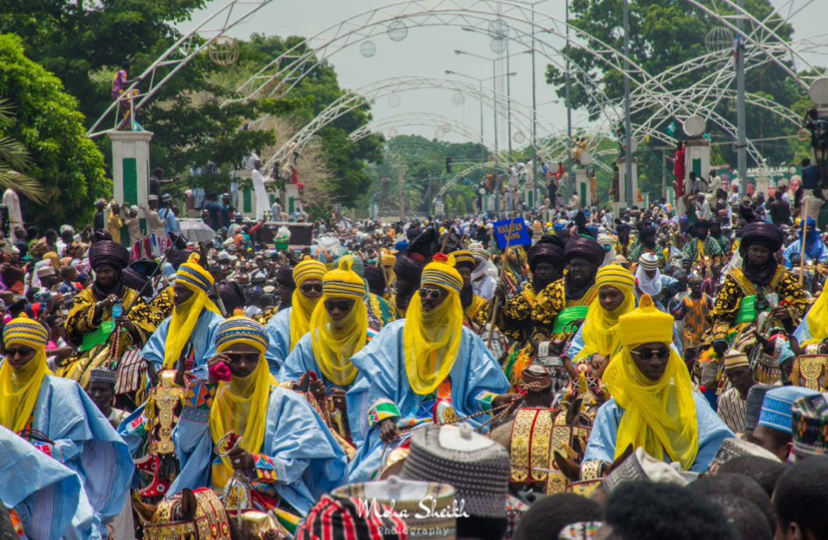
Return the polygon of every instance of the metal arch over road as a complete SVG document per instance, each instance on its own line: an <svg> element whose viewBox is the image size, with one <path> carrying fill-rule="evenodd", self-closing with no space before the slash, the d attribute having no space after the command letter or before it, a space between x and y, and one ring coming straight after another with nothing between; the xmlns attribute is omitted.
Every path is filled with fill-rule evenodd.
<svg viewBox="0 0 828 540"><path fill-rule="evenodd" d="M266 161L265 168L271 167L275 162L285 160L289 153L288 148L302 148L321 129L364 103L377 100L389 95L410 91L428 89L445 89L464 93L484 102L488 106L493 106L498 99L508 99L497 93L494 98L487 92L481 93L478 85L454 79L421 77L395 77L374 82L346 94L318 114L314 119L295 134ZM532 120L532 108L513 98L511 100L518 126L530 132ZM545 128L547 136L559 135L563 130L555 128L554 123L542 116L539 124ZM477 136L473 140L481 138Z"/></svg>
<svg viewBox="0 0 828 540"><path fill-rule="evenodd" d="M274 0L231 0L183 36L148 67L129 88L124 95L128 95L145 81L149 80L149 87L145 88L133 105L134 110L140 109L147 101L153 97L162 86L190 61L213 43L216 39L254 14ZM118 101L113 101L102 115L87 132L87 137L93 138L104 134L120 125ZM113 120L112 128L101 128L111 116ZM162 72L169 68L167 74Z"/></svg>
<svg viewBox="0 0 828 540"><path fill-rule="evenodd" d="M345 48L375 36L386 34L390 24L403 20L424 18L417 26L455 26L470 27L498 20L510 20L516 23L534 25L542 31L563 37L560 27L567 27L566 22L533 10L524 4L505 1L478 0L471 2L472 7L459 7L456 0L439 0L434 7L423 8L424 0L399 3L362 13L339 23L302 42L270 63L238 88L244 99L256 97L260 91L269 88L268 96L280 91L283 95L314 70L317 65ZM689 116L685 111L687 101L680 100L659 81L621 53L594 37L570 25L570 29L577 35L581 35L588 43L570 42L571 46L584 50L617 71L624 73L622 65L628 60L632 69L625 75L635 81L639 91L646 93L650 104L658 106L664 117L675 117L682 120ZM735 138L736 127L705 104L696 104L702 113ZM539 52L548 58L553 57L545 49L556 49L537 37L535 42L540 44ZM670 142L675 140L648 127L648 135ZM750 153L757 162L761 157L755 146L748 142ZM503 11L482 10L495 3L509 8ZM309 49L311 42L322 38L326 42L313 50ZM277 72L268 74L268 70L276 66L282 67ZM532 14L537 15L534 23L530 22ZM642 80L637 80L633 75L640 76Z"/></svg>

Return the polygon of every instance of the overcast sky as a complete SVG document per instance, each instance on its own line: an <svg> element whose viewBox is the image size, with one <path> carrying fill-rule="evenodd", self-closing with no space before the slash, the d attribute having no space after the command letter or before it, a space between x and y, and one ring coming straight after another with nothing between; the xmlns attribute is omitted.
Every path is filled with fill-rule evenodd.
<svg viewBox="0 0 828 540"><path fill-rule="evenodd" d="M444 70L451 70L481 79L492 76L492 63L471 57L455 55L456 48L493 58L490 36L464 31L458 27L412 27L410 22L407 35L402 41L393 42L386 33L370 39L377 48L374 56L367 58L361 54L359 44L345 49L330 58L337 71L340 83L344 88L357 89L367 84L396 76L447 77ZM377 0L274 0L249 20L235 28L229 35L245 39L253 32L283 36L291 35L314 36L345 19L392 3ZM476 134L480 132L480 108L477 100L467 96L461 106L452 102L454 92L447 90L417 90L400 93L392 97L379 99L373 107L374 119L382 119L406 113L431 113L450 117ZM824 26L828 18L828 0L770 0L785 15L810 3L792 17L796 38L811 37L826 32ZM566 129L566 110L556 100L555 92L542 81L547 60L539 55L536 59L538 112L558 129ZM532 103L531 54L512 54L510 70L518 74L512 77L512 98L528 105ZM564 20L565 9L563 0L549 0L538 5L537 9ZM227 2L227 0L213 0L205 9L195 15L193 22L180 26L185 31ZM397 133L416 133L430 138L435 136L435 128L398 126ZM492 110L487 108L484 113L484 130L487 141L494 137ZM815 64L828 65L827 50L821 55L809 55L808 60ZM446 140L466 140L455 132L444 135ZM553 38L545 38L556 47L562 42ZM500 142L503 149L505 134L500 134ZM491 82L486 82L486 89L491 93ZM516 44L513 52L525 49ZM575 114L576 125L583 121Z"/></svg>

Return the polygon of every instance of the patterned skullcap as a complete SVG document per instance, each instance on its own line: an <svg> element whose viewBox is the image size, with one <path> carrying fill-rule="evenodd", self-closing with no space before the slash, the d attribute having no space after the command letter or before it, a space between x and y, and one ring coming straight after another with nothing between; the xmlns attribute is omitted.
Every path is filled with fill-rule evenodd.
<svg viewBox="0 0 828 540"><path fill-rule="evenodd" d="M103 383L115 385L117 381L117 373L113 371L106 369L99 368L91 370L90 374L89 383L98 382L103 382Z"/></svg>
<svg viewBox="0 0 828 540"><path fill-rule="evenodd" d="M763 384L756 384L749 389L746 404L746 412L745 427L747 431L754 431L758 424L763 402L765 395L774 386Z"/></svg>
<svg viewBox="0 0 828 540"><path fill-rule="evenodd" d="M439 252L433 259L423 270L421 281L421 286L427 285L438 286L450 292L460 293L463 285L463 279L454 267L455 265L454 257L450 255L447 257Z"/></svg>
<svg viewBox="0 0 828 540"><path fill-rule="evenodd" d="M9 322L3 329L3 335L4 345L7 347L14 344L24 345L33 349L44 349L48 342L48 332L40 323L33 319L30 319L25 313L21 313L18 317Z"/></svg>
<svg viewBox="0 0 828 540"><path fill-rule="evenodd" d="M802 387L791 386L776 387L766 393L762 405L758 425L767 427L779 431L790 434L792 433L792 415L791 411L793 403L800 398L805 398L821 395L817 391Z"/></svg>
<svg viewBox="0 0 828 540"><path fill-rule="evenodd" d="M341 298L361 300L366 294L364 281L357 273L352 270L353 258L349 256L343 256L339 260L337 269L327 272L322 279L323 293L327 298Z"/></svg>
<svg viewBox="0 0 828 540"><path fill-rule="evenodd" d="M200 256L196 253L192 253L186 263L181 264L176 274L175 283L184 285L189 289L195 292L202 292L206 294L212 291L214 279L208 270L204 268L199 264Z"/></svg>
<svg viewBox="0 0 828 540"><path fill-rule="evenodd" d="M471 251L465 250L454 251L451 255L453 255L455 260L455 267L465 266L473 270L477 264L477 263Z"/></svg>
<svg viewBox="0 0 828 540"><path fill-rule="evenodd" d="M744 352L733 349L725 355L724 362L725 370L744 367L749 368L750 364L747 356Z"/></svg>
<svg viewBox="0 0 828 540"><path fill-rule="evenodd" d="M659 261L655 254L649 252L645 252L640 255L638 262L641 267L645 270L654 270L658 269Z"/></svg>
<svg viewBox="0 0 828 540"><path fill-rule="evenodd" d="M634 289L635 281L633 274L621 266L616 264L610 264L599 269L596 275L595 285L600 289L603 285L612 286L622 291L631 291Z"/></svg>
<svg viewBox="0 0 828 540"><path fill-rule="evenodd" d="M305 259L296 265L293 270L293 279L297 287L301 287L304 282L310 279L322 279L328 270L324 263L314 259Z"/></svg>
<svg viewBox="0 0 828 540"><path fill-rule="evenodd" d="M428 425L414 433L411 439L410 453L404 464L401 476L406 479L449 484L455 488L457 502L472 517L506 518L506 505L511 465L508 451L501 444L473 432L468 425L457 426L449 425L444 426Z"/></svg>
<svg viewBox="0 0 828 540"><path fill-rule="evenodd" d="M794 451L797 458L802 459L814 455L823 455L828 453L828 400L825 394L818 394L796 400L792 408L792 420L794 447Z"/></svg>
<svg viewBox="0 0 828 540"><path fill-rule="evenodd" d="M232 345L241 343L253 346L260 352L264 354L267 349L269 342L268 336L263 326L254 320L246 316L240 310L236 310L236 315L226 320L219 325L218 332L216 336L216 344L218 352L223 352Z"/></svg>

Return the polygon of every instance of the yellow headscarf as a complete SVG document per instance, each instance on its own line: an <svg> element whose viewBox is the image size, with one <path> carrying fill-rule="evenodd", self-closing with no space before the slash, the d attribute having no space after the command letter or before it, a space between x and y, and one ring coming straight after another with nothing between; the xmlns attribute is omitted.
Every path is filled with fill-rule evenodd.
<svg viewBox="0 0 828 540"><path fill-rule="evenodd" d="M603 380L615 401L624 411L618 429L615 448L615 458L619 457L630 444L635 449L640 447L653 457L663 460L665 451L671 460L679 462L683 470L689 470L695 461L699 447L697 418L692 386L689 373L683 361L672 348L665 373L659 381L651 381L638 369L630 353L631 349L646 343L663 343L669 347L672 337L673 317L657 310L649 296L644 294L639 303L639 308L619 318L618 332L622 348L612 359L603 376Z"/></svg>
<svg viewBox="0 0 828 540"><path fill-rule="evenodd" d="M635 279L632 273L619 265L611 264L598 269L595 283L598 289L604 286L611 286L621 291L624 295L624 301L614 312L607 312L601 305L598 296L592 301L583 326L582 338L585 346L577 355L573 361L577 363L586 359L595 354L599 354L609 360L618 347L619 343L615 342L615 333L613 329L618 322L619 317L632 311L635 307L635 298L634 291Z"/></svg>
<svg viewBox="0 0 828 540"><path fill-rule="evenodd" d="M323 295L314 310L310 321L312 350L316 361L325 377L334 384L341 387L351 385L359 371L350 361L351 357L365 346L368 326L367 309L364 299L365 291L365 284L358 274L352 271L353 257L347 256L340 260L338 269L328 272L323 279ZM356 302L349 314L335 328L324 304L327 299L352 299Z"/></svg>
<svg viewBox="0 0 828 540"><path fill-rule="evenodd" d="M807 313L806 318L808 329L811 337L803 342L802 346L820 343L828 337L828 291L828 287L824 287L820 295Z"/></svg>
<svg viewBox="0 0 828 540"><path fill-rule="evenodd" d="M218 352L224 352L234 345L245 344L255 347L260 354L258 364L252 374L245 378L232 377L229 382L220 382L209 413L209 428L213 443L217 444L229 431L242 436L241 447L249 453L260 453L264 442L271 385L276 386L277 382L270 373L268 365L264 357L268 342L267 335L262 325L244 315L238 315L225 320L219 327L216 339ZM224 457L219 464L214 464L212 468L212 479L213 487L219 489L224 487L234 473L229 458Z"/></svg>
<svg viewBox="0 0 828 540"><path fill-rule="evenodd" d="M36 321L28 318L23 312L19 317L9 322L3 330L4 343L7 348L18 345L35 349L35 357L17 371L5 360L0 370L0 425L16 433L20 433L25 427L31 416L38 397L45 375L51 375L46 362L45 347L48 341L48 334L45 328Z"/></svg>
<svg viewBox="0 0 828 540"><path fill-rule="evenodd" d="M403 331L403 342L406 371L411 389L419 395L430 395L445 380L455 363L462 339L463 312L459 295L463 283L459 273L455 270L453 256L446 258L438 254L433 262L425 267L421 280L421 286L439 286L449 293L443 302L430 313L423 313L420 298L413 298L406 313L406 320Z"/></svg>
<svg viewBox="0 0 828 540"><path fill-rule="evenodd" d="M297 264L293 271L293 276L296 287L292 295L290 319L290 335L289 352L292 352L299 341L310 329L310 320L317 302L306 297L300 291L302 284L310 279L322 279L327 272L327 268L324 263L313 259L306 259Z"/></svg>
<svg viewBox="0 0 828 540"><path fill-rule="evenodd" d="M194 293L185 303L175 306L166 337L163 368L168 369L174 368L190 338L203 308L221 316L220 312L208 295L212 288L214 280L211 274L199 264L200 255L193 253L189 258L187 262L182 264L177 271L174 283L183 285Z"/></svg>

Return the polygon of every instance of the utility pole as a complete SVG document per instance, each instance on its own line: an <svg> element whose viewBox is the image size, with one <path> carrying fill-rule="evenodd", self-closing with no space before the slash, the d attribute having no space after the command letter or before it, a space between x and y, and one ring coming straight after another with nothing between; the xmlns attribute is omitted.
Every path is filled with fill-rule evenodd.
<svg viewBox="0 0 828 540"><path fill-rule="evenodd" d="M736 42L737 95L737 148L738 170L739 177L742 184L742 189L746 189L747 173L746 136L745 88L745 70L744 57L745 47L743 29L744 31L744 22L743 15L741 12L737 18L737 26L739 33ZM744 10L744 0L738 0L738 6L740 10Z"/></svg>
<svg viewBox="0 0 828 540"><path fill-rule="evenodd" d="M508 127L507 131L508 135L508 142L509 160L511 163L512 155L512 135L511 112L511 76L510 60L509 39L506 39L506 56L507 66L506 73L507 95L507 121Z"/></svg>
<svg viewBox="0 0 828 540"><path fill-rule="evenodd" d="M667 198L666 176L667 172L667 165L666 149L662 149L662 179L661 194L662 198Z"/></svg>
<svg viewBox="0 0 828 540"><path fill-rule="evenodd" d="M483 81L482 78L479 82L479 87L480 87L478 100L480 105L480 143L482 147L484 144L484 115L483 92Z"/></svg>
<svg viewBox="0 0 828 540"><path fill-rule="evenodd" d="M498 116L498 98L496 86L497 81L496 66L496 62L492 61L492 84L493 94L494 128L494 134L495 154L499 154L499 144L497 116Z"/></svg>
<svg viewBox="0 0 828 540"><path fill-rule="evenodd" d="M629 31L629 0L624 0L623 7L624 43L625 67L624 81L625 121L625 191L628 207L631 207L636 199L635 194L633 194L631 134L631 113L630 82L629 75L630 67L628 59L630 54Z"/></svg>
<svg viewBox="0 0 828 540"><path fill-rule="evenodd" d="M535 193L536 203L536 207L538 206L539 192L537 185L538 181L537 144L537 108L536 83L535 26L534 22L535 18L535 6L533 3L532 8L531 63L532 61L532 132L531 137L532 153L531 151L532 167L533 189Z"/></svg>
<svg viewBox="0 0 828 540"><path fill-rule="evenodd" d="M405 203L405 190L404 171L404 167L401 165L399 165L398 170L398 179L399 213L400 221L404 222L406 218Z"/></svg>

